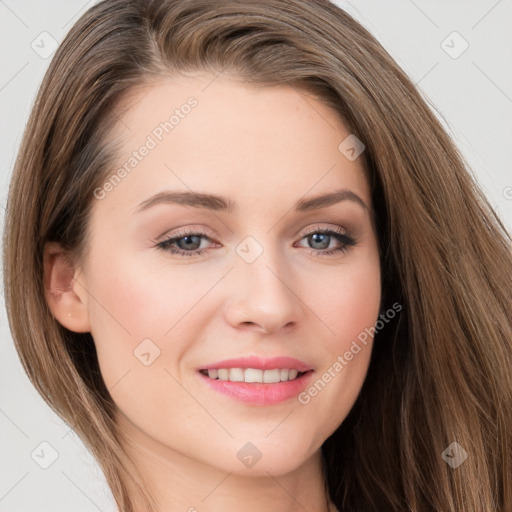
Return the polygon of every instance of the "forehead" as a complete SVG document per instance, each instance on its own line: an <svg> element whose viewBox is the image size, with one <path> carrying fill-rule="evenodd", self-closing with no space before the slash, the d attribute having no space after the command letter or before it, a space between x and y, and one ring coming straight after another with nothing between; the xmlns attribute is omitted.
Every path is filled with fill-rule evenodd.
<svg viewBox="0 0 512 512"><path fill-rule="evenodd" d="M106 199L127 202L132 210L147 196L167 189L203 191L238 197L237 203L252 198L287 201L287 196L295 203L299 197L347 187L351 188L370 206L370 198L362 158L350 160L343 151L344 143L351 134L337 113L304 91L285 85L254 87L226 77L198 75L173 79L163 79L139 90L131 96L127 107L119 118L114 134L120 145L113 174L123 168L121 182L112 187Z"/></svg>

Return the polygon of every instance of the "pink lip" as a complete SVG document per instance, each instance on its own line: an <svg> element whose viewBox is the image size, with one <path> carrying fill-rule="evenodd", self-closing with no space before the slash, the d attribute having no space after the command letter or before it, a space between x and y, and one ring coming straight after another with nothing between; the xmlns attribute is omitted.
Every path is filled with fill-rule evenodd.
<svg viewBox="0 0 512 512"><path fill-rule="evenodd" d="M286 368L291 369L296 369L301 372L306 372L313 369L311 366L304 362L294 358L283 356L270 358L266 359L255 356L248 356L239 358L220 361L200 368L198 369L209 369L250 368L266 370Z"/></svg>
<svg viewBox="0 0 512 512"><path fill-rule="evenodd" d="M275 383L251 383L223 381L212 379L198 371L199 377L214 390L248 404L265 406L279 403L294 397L306 388L314 372L311 366L294 358L286 357L278 357L267 359L252 356L221 361L201 368L202 369L235 368L254 368L263 370L281 368L295 369L306 373L291 381Z"/></svg>
<svg viewBox="0 0 512 512"><path fill-rule="evenodd" d="M214 390L243 402L255 405L265 406L279 403L296 396L306 388L314 372L310 371L303 374L299 377L291 381L268 384L269 383L253 383L222 381L210 378L198 372L199 377L205 381Z"/></svg>

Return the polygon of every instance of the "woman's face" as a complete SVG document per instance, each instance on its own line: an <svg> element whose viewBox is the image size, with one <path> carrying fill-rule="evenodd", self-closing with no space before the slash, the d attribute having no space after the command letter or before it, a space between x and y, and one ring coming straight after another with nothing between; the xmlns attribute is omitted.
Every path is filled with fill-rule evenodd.
<svg viewBox="0 0 512 512"><path fill-rule="evenodd" d="M116 135L123 140L117 166L96 194L90 221L90 251L74 287L88 314L83 329L92 332L104 381L118 407L118 424L139 445L169 457L177 455L239 474L282 474L307 461L346 417L363 385L371 352L371 336L364 345L357 338L378 319L381 291L377 238L370 217L370 192L357 146L336 114L312 97L287 86L252 89L225 78L190 77L149 86L121 118Z"/></svg>

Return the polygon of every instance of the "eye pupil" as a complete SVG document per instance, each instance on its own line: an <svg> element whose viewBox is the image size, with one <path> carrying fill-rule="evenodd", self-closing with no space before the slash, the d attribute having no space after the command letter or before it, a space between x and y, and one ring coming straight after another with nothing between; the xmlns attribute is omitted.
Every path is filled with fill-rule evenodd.
<svg viewBox="0 0 512 512"><path fill-rule="evenodd" d="M310 238L314 244L319 243L321 247L313 247L316 249L324 249L328 247L329 245L330 237L331 236L324 233L316 233L312 235L311 234Z"/></svg>
<svg viewBox="0 0 512 512"><path fill-rule="evenodd" d="M178 239L177 243L180 248L187 249L194 249L198 248L200 245L200 238L202 237L195 235L188 235ZM190 243L188 242L191 242L193 246L197 245L198 247L190 247ZM185 243L180 243L184 240L188 241Z"/></svg>

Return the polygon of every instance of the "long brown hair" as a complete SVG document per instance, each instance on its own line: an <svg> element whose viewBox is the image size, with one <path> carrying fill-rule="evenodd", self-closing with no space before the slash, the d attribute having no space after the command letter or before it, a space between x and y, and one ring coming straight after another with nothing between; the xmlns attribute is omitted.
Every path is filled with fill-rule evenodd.
<svg viewBox="0 0 512 512"><path fill-rule="evenodd" d="M370 183L377 224L382 273L383 309L396 302L403 305L399 317L377 333L366 381L348 417L322 447L326 482L331 498L340 511L403 511L484 512L512 510L512 274L511 238L469 172L467 163L410 80L375 38L347 13L325 0L105 0L90 8L73 27L57 51L44 77L19 150L9 191L4 240L4 286L10 327L19 356L32 382L49 405L77 432L99 462L121 512L134 512L133 492L145 497L148 510L157 510L132 462L124 454L114 420L115 406L101 377L91 334L70 332L53 318L44 295L43 249L47 240L61 243L79 263L87 247L88 216L95 201L93 192L111 172L116 153L107 139L130 92L151 81L180 72L224 72L256 86L287 84L299 91L308 91L333 108L367 148L362 155ZM470 455L456 470L441 455L455 441Z"/></svg>

